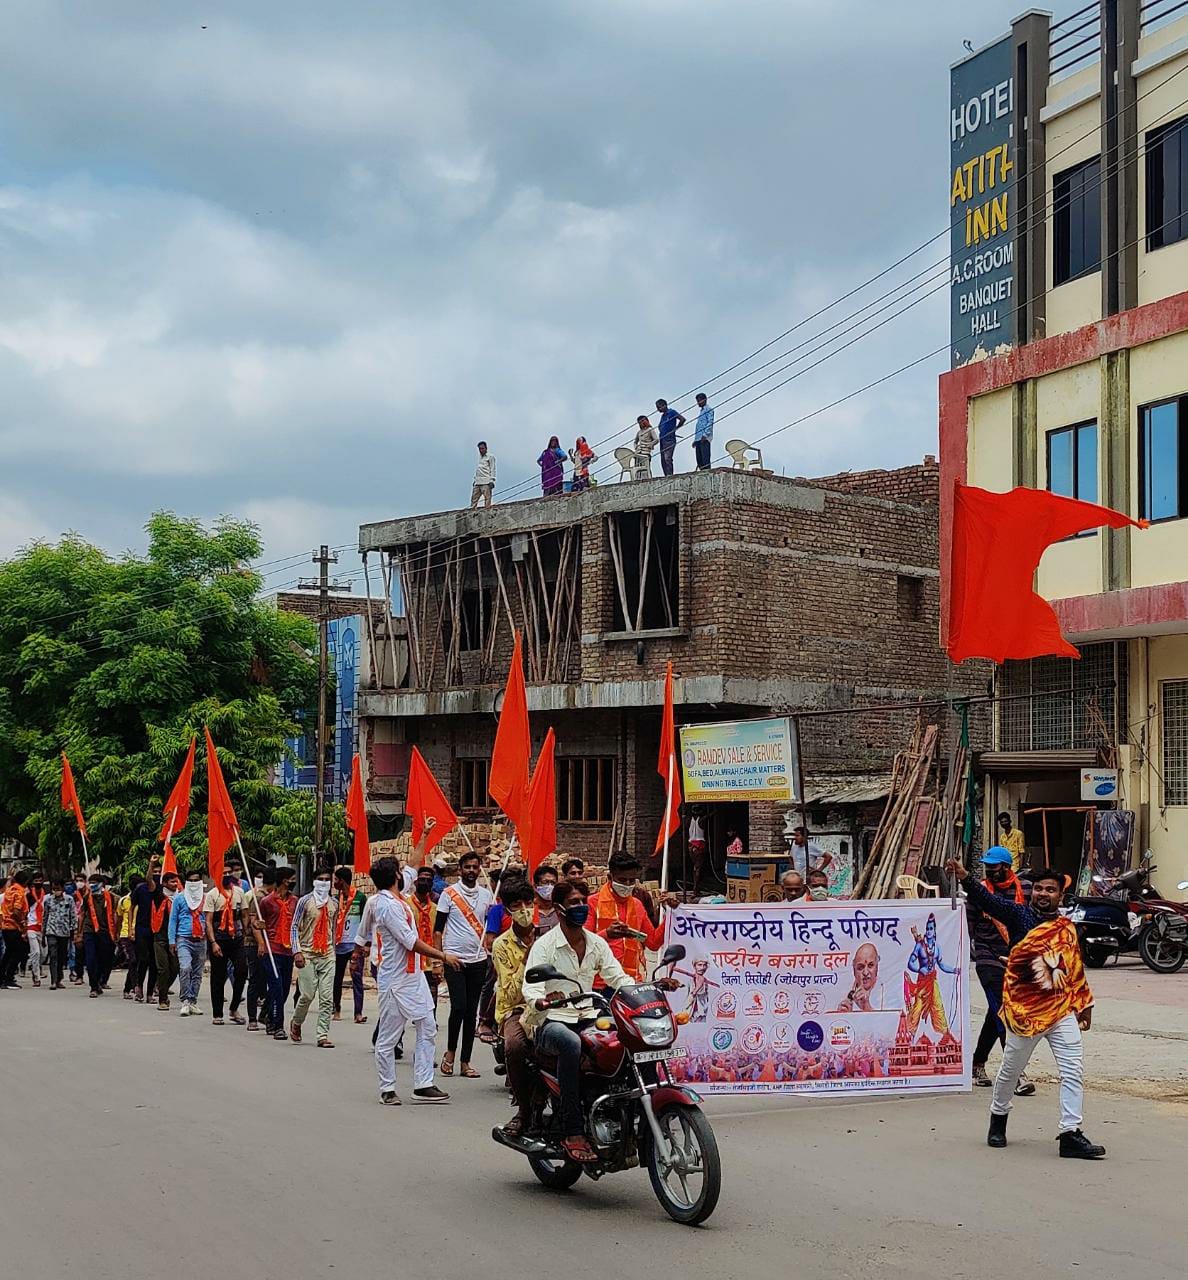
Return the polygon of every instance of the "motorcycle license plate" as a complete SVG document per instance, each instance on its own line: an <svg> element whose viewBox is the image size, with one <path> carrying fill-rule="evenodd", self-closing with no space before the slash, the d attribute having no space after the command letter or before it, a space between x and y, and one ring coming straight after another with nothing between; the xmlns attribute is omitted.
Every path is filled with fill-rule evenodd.
<svg viewBox="0 0 1188 1280"><path fill-rule="evenodd" d="M684 1058L688 1056L687 1048L671 1047L662 1049L649 1050L633 1053L635 1062L650 1062Z"/></svg>

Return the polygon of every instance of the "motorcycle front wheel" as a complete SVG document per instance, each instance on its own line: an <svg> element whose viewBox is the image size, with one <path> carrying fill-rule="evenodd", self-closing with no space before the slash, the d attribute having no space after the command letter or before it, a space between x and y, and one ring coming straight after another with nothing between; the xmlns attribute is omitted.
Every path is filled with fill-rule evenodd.
<svg viewBox="0 0 1188 1280"><path fill-rule="evenodd" d="M1147 966L1157 973L1168 974L1178 972L1188 959L1188 950L1181 939L1170 935L1166 930L1166 923L1161 930L1159 921L1153 921L1144 927L1139 936L1138 947L1140 957Z"/></svg>
<svg viewBox="0 0 1188 1280"><path fill-rule="evenodd" d="M710 1123L698 1107L684 1104L670 1104L657 1112L656 1119L667 1150L660 1153L654 1140L649 1143L647 1164L653 1191L667 1214L674 1220L685 1225L697 1225L708 1219L715 1209L721 1190L721 1162L716 1140Z"/></svg>

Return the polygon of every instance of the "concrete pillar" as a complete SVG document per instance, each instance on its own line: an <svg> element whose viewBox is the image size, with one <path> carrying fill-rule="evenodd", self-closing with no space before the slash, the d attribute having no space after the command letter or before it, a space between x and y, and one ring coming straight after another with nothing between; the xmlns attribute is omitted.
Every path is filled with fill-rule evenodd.
<svg viewBox="0 0 1188 1280"><path fill-rule="evenodd" d="M1013 22L1015 99L1013 160L1017 185L1014 201L1017 319L1018 342L1023 343L1046 336L1047 237L1045 133L1039 114L1045 103L1049 76L1050 14L1031 11Z"/></svg>

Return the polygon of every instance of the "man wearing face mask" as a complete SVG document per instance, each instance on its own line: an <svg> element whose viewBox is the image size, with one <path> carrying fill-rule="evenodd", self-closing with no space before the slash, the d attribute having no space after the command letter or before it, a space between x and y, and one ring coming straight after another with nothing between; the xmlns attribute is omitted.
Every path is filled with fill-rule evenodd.
<svg viewBox="0 0 1188 1280"><path fill-rule="evenodd" d="M87 892L88 881L85 876L78 876L70 887L69 891L76 914L75 928L72 934L69 960L72 985L82 985L84 980L85 954L81 940L82 934L82 905Z"/></svg>
<svg viewBox="0 0 1188 1280"><path fill-rule="evenodd" d="M483 945L486 915L493 903L493 896L489 889L478 884L482 860L477 852L467 851L459 861L460 881L445 888L438 899L434 943L435 949L461 957L461 968L447 970L446 980L450 998L450 1012L448 1026L448 1051L442 1058L441 1073L446 1076L453 1075L458 1047L461 1038L461 1077L471 1079L480 1077L471 1062L477 1017L489 959Z"/></svg>
<svg viewBox="0 0 1188 1280"><path fill-rule="evenodd" d="M73 900L65 893L63 880L55 878L51 882L51 892L43 901L43 927L44 941L47 951L51 988L55 990L63 989L64 984L62 980L67 960L69 943L75 928L76 916Z"/></svg>
<svg viewBox="0 0 1188 1280"><path fill-rule="evenodd" d="M82 901L80 916L80 933L76 938L76 949L81 946L90 987L90 998L96 998L101 995L107 984L114 963L117 933L116 906L114 895L106 888L100 875L96 872L90 876Z"/></svg>
<svg viewBox="0 0 1188 1280"><path fill-rule="evenodd" d="M422 866L417 869L412 891L403 896L412 911L414 923L419 938L426 947L432 947L434 942L434 921L436 909L436 896L433 891L434 873L432 866ZM423 973L432 997L434 1013L437 1007L439 989L443 967L440 961L429 959L423 961Z"/></svg>
<svg viewBox="0 0 1188 1280"><path fill-rule="evenodd" d="M994 1083L987 1145L997 1149L1007 1146L1006 1129L1013 1095L1023 1070L1041 1039L1048 1042L1060 1074L1060 1106L1059 1155L1064 1158L1099 1159L1105 1155L1105 1148L1089 1141L1081 1129L1083 1098L1083 1032L1091 1028L1093 998L1085 977L1075 925L1059 912L1064 890L1064 877L1048 867L1034 876L1030 904L1014 902L978 883L958 860L948 860L946 870L959 881L972 906L1006 926L1009 949L1003 986L1002 1015L1007 1034L1002 1064Z"/></svg>
<svg viewBox="0 0 1188 1280"><path fill-rule="evenodd" d="M808 896L812 901L824 901L829 899L829 880L827 872L819 868L809 869L806 877Z"/></svg>
<svg viewBox="0 0 1188 1280"><path fill-rule="evenodd" d="M179 969L176 951L169 943L169 929L173 899L180 892L180 881L178 876L171 872L163 875L161 882L153 891L150 909L149 922L152 933L158 998L157 1007L159 1011L170 1011L169 991L174 981L178 979Z"/></svg>
<svg viewBox="0 0 1188 1280"><path fill-rule="evenodd" d="M338 906L335 928L335 965L333 989L333 1020L340 1020L344 981L354 948L355 941L366 904L366 894L354 887L353 867L342 865L336 869L334 877L335 896ZM355 1024L367 1022L363 1013L364 991L361 971L356 975L352 968L351 974Z"/></svg>
<svg viewBox="0 0 1188 1280"><path fill-rule="evenodd" d="M45 897L45 881L42 873L38 871L33 873L32 882L28 890L27 941L29 950L28 963L29 972L34 986L40 986L42 969L44 961L43 930L43 901Z"/></svg>
<svg viewBox="0 0 1188 1280"><path fill-rule="evenodd" d="M264 1030L271 1034L268 988L268 974L271 968L268 955L261 905L267 896L274 891L276 883L276 867L270 863L255 875L252 887L245 895L243 911L244 929L244 951L248 975L246 993L248 1023L247 1031L258 1032L262 1029L258 1017L260 1010L264 1010Z"/></svg>
<svg viewBox="0 0 1188 1280"><path fill-rule="evenodd" d="M232 994L229 1011L231 1020L235 1025L246 1025L246 1020L239 1012L247 977L243 948L243 906L244 894L241 884L241 876L228 865L224 872L221 888L212 887L205 899L207 938L211 959L210 987L213 1025L224 1025L224 1008L228 975L232 981Z"/></svg>
<svg viewBox="0 0 1188 1280"><path fill-rule="evenodd" d="M171 905L168 932L171 954L177 956L179 975L180 1016L185 1017L202 1014L198 1000L207 951L207 930L206 913L203 908L206 892L201 871L194 869L187 873L182 892L175 895Z"/></svg>
<svg viewBox="0 0 1188 1280"><path fill-rule="evenodd" d="M549 964L571 982L523 983L523 995L527 1008L521 1020L526 1032L533 1033L540 1050L557 1057L557 1077L561 1090L561 1115L566 1153L576 1162L586 1164L598 1159L585 1136L580 1096L581 1028L595 1019L594 1006L568 1003L552 1009L549 1003L591 990L596 980L613 989L634 982L613 953L609 941L585 928L590 917L589 890L584 880L562 880L556 887L553 899L560 923L534 943L526 959L526 970Z"/></svg>
<svg viewBox="0 0 1188 1280"><path fill-rule="evenodd" d="M532 1052L531 1043L519 1020L524 1009L523 978L528 953L537 936L533 889L524 879L507 876L500 884L501 900L511 919L511 928L497 938L491 951L496 978L494 1017L504 1046L507 1077L518 1111L505 1128L511 1137L521 1135L530 1121L532 1086L530 1066Z"/></svg>
<svg viewBox="0 0 1188 1280"><path fill-rule="evenodd" d="M634 981L641 981L645 975L647 950L658 950L663 944L664 922L653 925L635 892L642 872L642 866L638 858L624 850L611 855L608 867L608 880L592 901L593 930L607 941L615 957ZM664 899L664 905L673 905L678 901L672 894Z"/></svg>
<svg viewBox="0 0 1188 1280"><path fill-rule="evenodd" d="M276 890L259 901L268 942L271 949L272 961L268 962L266 950L260 958L265 965L269 994L270 1020L274 1041L286 1041L288 1037L285 1027L285 1005L291 988L294 963L291 936L291 927L297 903L291 893L294 873L290 867L276 869Z"/></svg>
<svg viewBox="0 0 1188 1280"><path fill-rule="evenodd" d="M315 875L311 892L298 901L291 928L292 961L298 972L298 998L289 1030L293 1043L301 1043L303 1025L316 994L318 1002L317 1047L331 1049L336 1047L328 1035L333 1011L334 947L335 925L340 903L332 895L332 871L324 866Z"/></svg>
<svg viewBox="0 0 1188 1280"><path fill-rule="evenodd" d="M541 863L533 873L532 878L534 893L534 921L538 937L557 925L557 917L552 905L552 900L558 878L558 874L554 867L546 863Z"/></svg>

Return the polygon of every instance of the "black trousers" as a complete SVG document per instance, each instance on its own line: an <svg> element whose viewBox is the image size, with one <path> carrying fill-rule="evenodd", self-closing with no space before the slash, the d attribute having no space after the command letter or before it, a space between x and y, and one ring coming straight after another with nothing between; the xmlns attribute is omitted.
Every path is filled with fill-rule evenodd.
<svg viewBox="0 0 1188 1280"><path fill-rule="evenodd" d="M22 935L19 929L4 929L3 934L3 956L0 960L0 986L14 982L18 971L29 954L28 942Z"/></svg>
<svg viewBox="0 0 1188 1280"><path fill-rule="evenodd" d="M44 935L43 946L45 947L50 976L51 984L55 986L62 982L67 963L69 948L69 937L60 936Z"/></svg>
<svg viewBox="0 0 1188 1280"><path fill-rule="evenodd" d="M341 1013L342 996L346 971L352 957L353 952L336 953L333 989L333 1012ZM362 1016L364 997L363 979L362 970L351 972L354 1013L355 1018Z"/></svg>
<svg viewBox="0 0 1188 1280"><path fill-rule="evenodd" d="M995 1043L1005 1046L1005 1030L1000 1016L1003 994L1004 970L995 966L977 965L976 972L987 999L988 1007L973 1055L973 1064L984 1066Z"/></svg>
<svg viewBox="0 0 1188 1280"><path fill-rule="evenodd" d="M447 1045L451 1055L457 1051L461 1037L461 1061L468 1064L471 1060L478 1012L489 961L485 959L463 965L460 969L446 968L445 978L450 999Z"/></svg>
<svg viewBox="0 0 1188 1280"><path fill-rule="evenodd" d="M260 1009L268 1010L267 977L270 968L267 951L261 951L256 947L244 947L248 976L246 992L247 1014L250 1023L257 1022Z"/></svg>
<svg viewBox="0 0 1188 1280"><path fill-rule="evenodd" d="M158 1002L164 1002L168 1000L170 988L179 975L179 961L177 956L169 947L167 934L154 935L153 941L157 972Z"/></svg>
<svg viewBox="0 0 1188 1280"><path fill-rule="evenodd" d="M694 446L697 470L710 470L711 460L711 442L708 438L694 441Z"/></svg>
<svg viewBox="0 0 1188 1280"><path fill-rule="evenodd" d="M144 993L150 998L156 984L157 966L153 933L138 932L135 938L135 963L133 969L133 988Z"/></svg>
<svg viewBox="0 0 1188 1280"><path fill-rule="evenodd" d="M232 1014L238 1013L247 979L247 968L242 939L216 934L215 939L220 955L212 947L210 953L210 986L213 1017L219 1018L223 1017L228 972L232 980L232 992L230 1010Z"/></svg>
<svg viewBox="0 0 1188 1280"><path fill-rule="evenodd" d="M106 932L100 930L85 934L83 938L86 970L91 990L97 992L102 990L110 978L115 956L115 943Z"/></svg>

